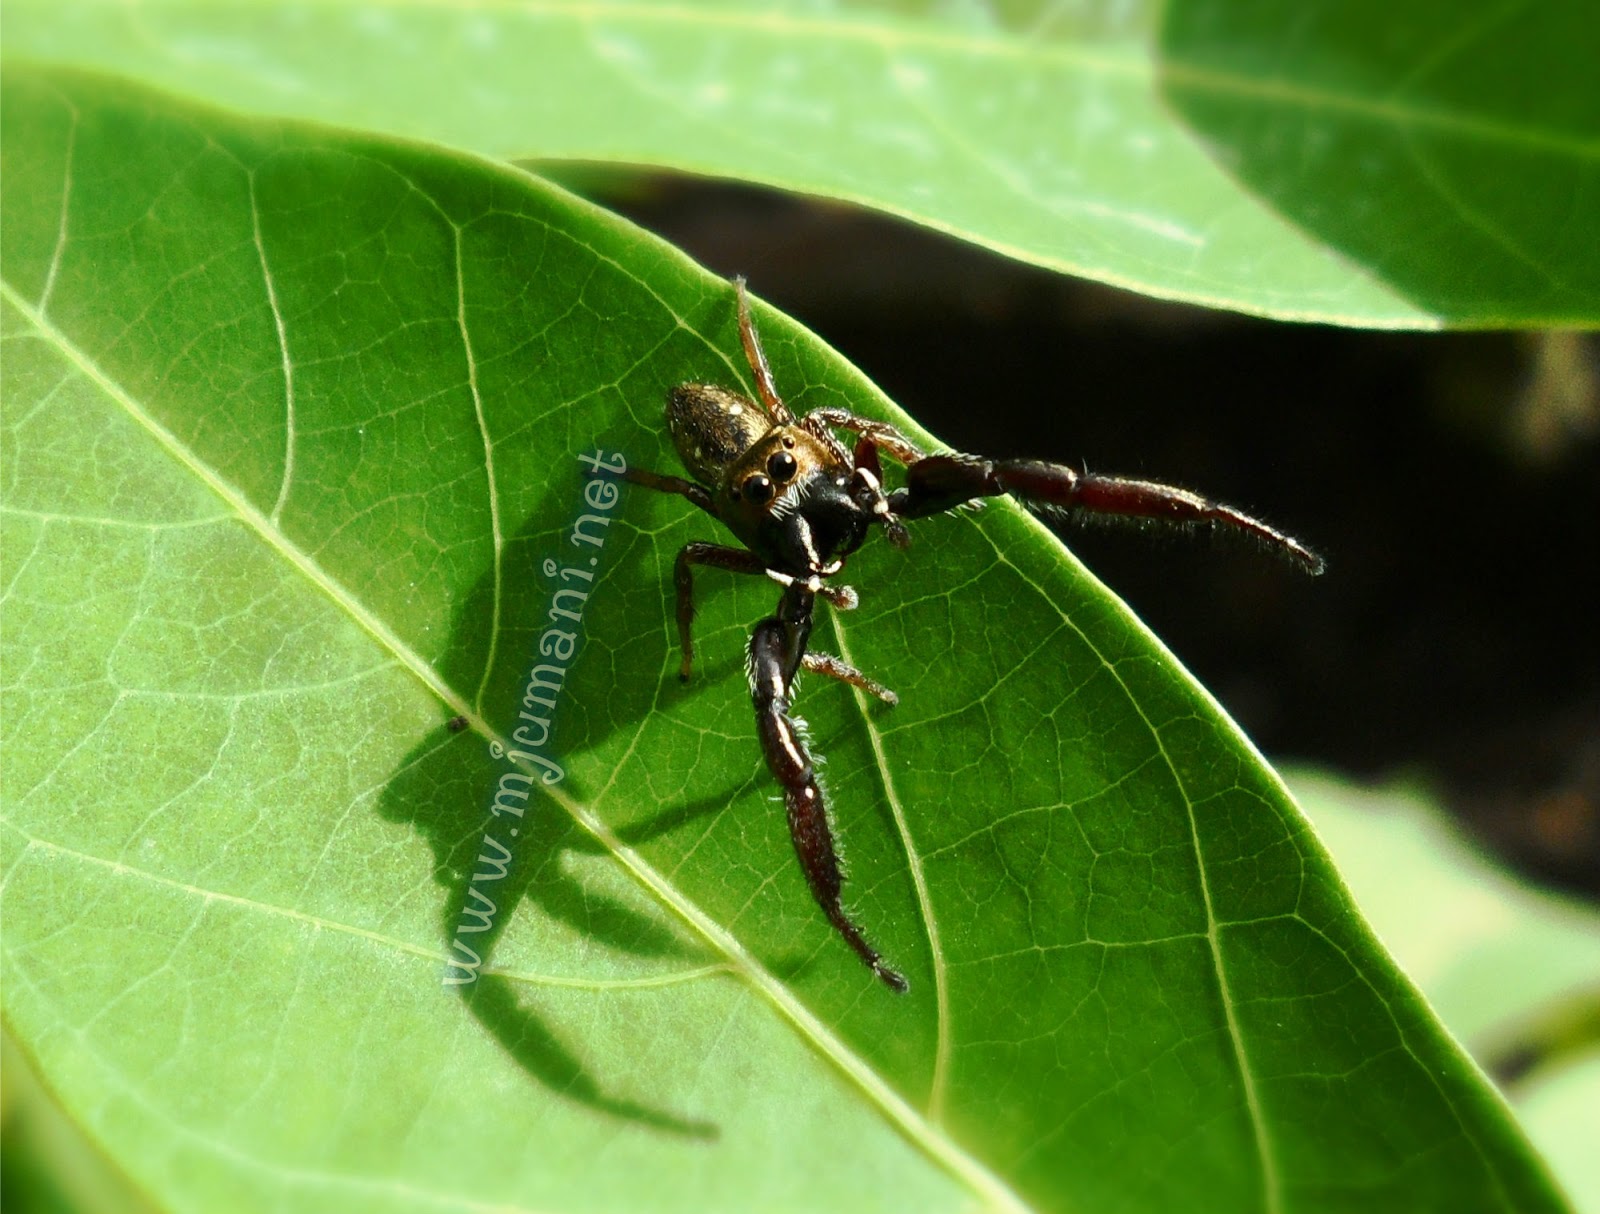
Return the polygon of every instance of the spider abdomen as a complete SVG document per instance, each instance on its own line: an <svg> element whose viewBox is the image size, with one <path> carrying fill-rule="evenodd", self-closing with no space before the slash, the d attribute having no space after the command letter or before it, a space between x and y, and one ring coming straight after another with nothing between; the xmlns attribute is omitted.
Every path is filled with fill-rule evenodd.
<svg viewBox="0 0 1600 1214"><path fill-rule="evenodd" d="M713 385L690 383L677 386L669 392L666 416L669 433L684 466L694 480L713 489L722 484L729 470L770 427L771 423L753 402L733 391Z"/></svg>

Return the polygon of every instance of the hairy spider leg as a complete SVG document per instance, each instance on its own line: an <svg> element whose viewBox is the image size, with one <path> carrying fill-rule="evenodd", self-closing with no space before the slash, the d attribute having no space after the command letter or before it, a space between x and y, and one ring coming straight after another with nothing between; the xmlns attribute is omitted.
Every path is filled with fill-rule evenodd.
<svg viewBox="0 0 1600 1214"><path fill-rule="evenodd" d="M751 551L695 540L679 550L674 567L676 615L681 647L680 681L687 682L691 675L693 656L692 624L696 613L693 594L694 583L692 566L697 564L743 574L771 576L772 571ZM883 698L887 694L891 703L897 702L891 693L837 659L831 659L842 671L822 670ZM818 591L838 609L849 610L857 605L858 599L851 587L822 585Z"/></svg>
<svg viewBox="0 0 1600 1214"><path fill-rule="evenodd" d="M734 278L736 290L740 338L748 362L756 378L759 397L768 414L780 425L794 424L794 416L778 395L772 373L751 317L746 281L742 275Z"/></svg>
<svg viewBox="0 0 1600 1214"><path fill-rule="evenodd" d="M847 430L869 440L873 449L882 449L898 462L908 466L925 457L915 445L893 426L857 415L840 408L824 407L808 412L800 424L814 434L833 428Z"/></svg>
<svg viewBox="0 0 1600 1214"><path fill-rule="evenodd" d="M1134 479L1079 473L1066 466L1035 460L994 460L966 454L932 455L908 465L906 485L890 495L891 511L911 519L948 510L976 498L1010 494L1041 510L1078 511L1180 524L1220 523L1249 534L1315 576L1324 570L1323 558L1290 536L1233 507L1170 485Z"/></svg>
<svg viewBox="0 0 1600 1214"><path fill-rule="evenodd" d="M890 541L895 547L903 549L909 545L910 538L902 522L891 509L883 487L883 476L879 450L885 450L900 463L909 464L923 458L923 453L893 426L858 416L843 409L825 407L810 411L799 423L800 427L828 444L836 452L840 465L851 469L854 481L869 493L874 520L882 524ZM833 433L835 427L859 435L853 455L849 455Z"/></svg>
<svg viewBox="0 0 1600 1214"><path fill-rule="evenodd" d="M853 456L856 480L865 480L873 495L873 513L884 527L889 540L895 548L904 549L910 545L910 536L898 515L894 513L883 489L883 476L878 444L872 436L864 435L858 439Z"/></svg>
<svg viewBox="0 0 1600 1214"><path fill-rule="evenodd" d="M783 789L792 843L812 894L835 929L885 985L900 994L909 988L904 977L885 963L841 905L842 877L825 806L810 755L790 713L793 680L804 658L812 621L814 595L798 582L785 589L776 614L761 621L753 631L749 649L749 680L760 742L769 771Z"/></svg>
<svg viewBox="0 0 1600 1214"><path fill-rule="evenodd" d="M892 691L834 655L809 650L803 655L802 664L806 670L828 676L847 683L892 706L898 705L898 696Z"/></svg>

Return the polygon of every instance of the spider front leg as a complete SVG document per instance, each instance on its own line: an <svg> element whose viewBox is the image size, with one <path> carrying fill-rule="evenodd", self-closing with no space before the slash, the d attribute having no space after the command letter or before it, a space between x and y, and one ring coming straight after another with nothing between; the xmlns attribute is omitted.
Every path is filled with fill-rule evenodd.
<svg viewBox="0 0 1600 1214"><path fill-rule="evenodd" d="M900 464L909 465L923 458L923 453L893 426L857 415L840 408L824 407L809 412L801 421L801 425L813 433L820 433L832 428L844 429L860 436L869 443L874 451L881 448ZM862 448L857 446L858 455Z"/></svg>
<svg viewBox="0 0 1600 1214"><path fill-rule="evenodd" d="M679 495L716 518L716 513L710 494L700 485L680 477L660 474L641 468L628 467L621 476L627 482L657 491Z"/></svg>
<svg viewBox="0 0 1600 1214"><path fill-rule="evenodd" d="M746 281L742 275L733 279L736 291L739 329L742 347L757 382L758 395L765 410L777 424L789 424L793 422L793 415L778 395L772 373L751 316Z"/></svg>
<svg viewBox="0 0 1600 1214"><path fill-rule="evenodd" d="M925 457L907 466L906 484L888 497L891 511L909 518L946 511L974 499L1010 494L1043 511L1077 511L1178 524L1219 523L1251 535L1315 576L1324 570L1323 558L1292 537L1235 508L1170 485L1127 478L1080 473L1063 465L1031 460L992 460L972 455L952 454Z"/></svg>
<svg viewBox="0 0 1600 1214"><path fill-rule="evenodd" d="M893 511L882 487L883 477L879 452L885 451L900 464L909 465L923 458L923 453L893 426L858 416L843 409L824 407L812 411L801 420L800 425L836 450L841 462L853 467L853 476L866 495L876 520L884 526L890 542L898 548L908 547L909 537L903 524ZM859 435L852 459L846 459L844 449L832 435L833 428L846 430Z"/></svg>
<svg viewBox="0 0 1600 1214"><path fill-rule="evenodd" d="M749 680L760 742L768 768L783 790L792 842L809 887L831 924L878 978L899 994L909 989L905 978L887 965L842 907L841 894L843 879L822 794L808 750L790 713L793 680L805 657L815 597L799 583L785 590L776 615L759 622L752 635L749 651Z"/></svg>

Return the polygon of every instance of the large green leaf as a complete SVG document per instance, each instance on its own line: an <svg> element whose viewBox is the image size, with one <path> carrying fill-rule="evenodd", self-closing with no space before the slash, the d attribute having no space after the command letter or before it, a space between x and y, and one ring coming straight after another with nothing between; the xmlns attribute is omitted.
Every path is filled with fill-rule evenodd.
<svg viewBox="0 0 1600 1214"><path fill-rule="evenodd" d="M669 468L658 412L665 387L689 378L742 382L729 287L637 231L515 171L434 150L220 116L93 77L12 71L5 86L4 945L6 1020L64 1104L139 1186L178 1209L919 1209L1538 1210L1560 1205L1502 1106L1373 942L1277 781L1209 701L1047 532L1009 508L925 521L909 555L875 544L850 566L864 602L822 638L903 695L892 711L814 681L803 696L851 869L851 905L914 988L898 999L873 980L823 922L801 880L753 738L742 673L743 637L775 597L766 583L704 576L699 679L681 688L666 586L674 550L712 527L677 500L628 490L598 548L571 543L587 484L578 456L598 448ZM596 574L549 750L567 772L519 817L489 815L554 589L545 561ZM779 382L799 407L846 404L903 421L856 372L790 321L759 311ZM473 984L445 964L457 939L490 959ZM487 836L513 853L508 876L493 873Z"/></svg>
<svg viewBox="0 0 1600 1214"><path fill-rule="evenodd" d="M1600 323L1599 99L1592 4L1577 0L1493 4L1203 0L1067 6L1035 0L1001 4L850 3L804 6L755 0L689 0L680 4L391 0L213 3L208 0L7 0L6 41L12 51L107 67L239 106L428 138L498 156L631 161L764 182L877 206L1035 262L1162 295L1271 315L1386 326Z"/></svg>

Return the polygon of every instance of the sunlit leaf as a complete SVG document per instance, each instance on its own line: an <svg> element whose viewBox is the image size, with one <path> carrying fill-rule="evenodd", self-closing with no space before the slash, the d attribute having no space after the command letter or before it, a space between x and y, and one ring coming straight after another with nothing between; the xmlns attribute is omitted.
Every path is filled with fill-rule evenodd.
<svg viewBox="0 0 1600 1214"><path fill-rule="evenodd" d="M874 544L850 565L864 602L818 637L902 694L892 711L813 679L802 696L851 865L850 904L914 987L898 999L873 980L820 919L798 871L754 741L742 667L744 636L775 598L765 581L704 576L698 679L681 688L667 586L675 549L714 526L677 500L630 490L574 542L595 450L670 469L659 415L665 388L688 378L743 383L730 287L617 220L514 170L425 147L239 119L81 75L10 71L4 94L4 923L5 1018L64 1106L141 1189L183 1209L1365 1209L1538 1210L1560 1205L1499 1102L1373 942L1273 774L1132 619L1037 525L1009 508L925 521L909 554ZM489 810L519 769L506 754L560 587L589 587L545 755L566 773L520 815ZM899 418L860 375L790 321L759 311L778 381L798 408L840 404ZM463 941L487 961L473 984L459 979Z"/></svg>
<svg viewBox="0 0 1600 1214"><path fill-rule="evenodd" d="M935 4L721 2L456 4L450 0L211 3L207 0L8 0L5 29L9 51L115 69L185 92L253 109L427 138L501 157L633 162L754 181L875 206L1031 261L1161 295L1270 315L1382 326L1600 323L1600 205L1594 183L1600 148L1592 6L1577 0L1479 5L1308 0L1293 4L1207 0L1087 5L1022 2Z"/></svg>

